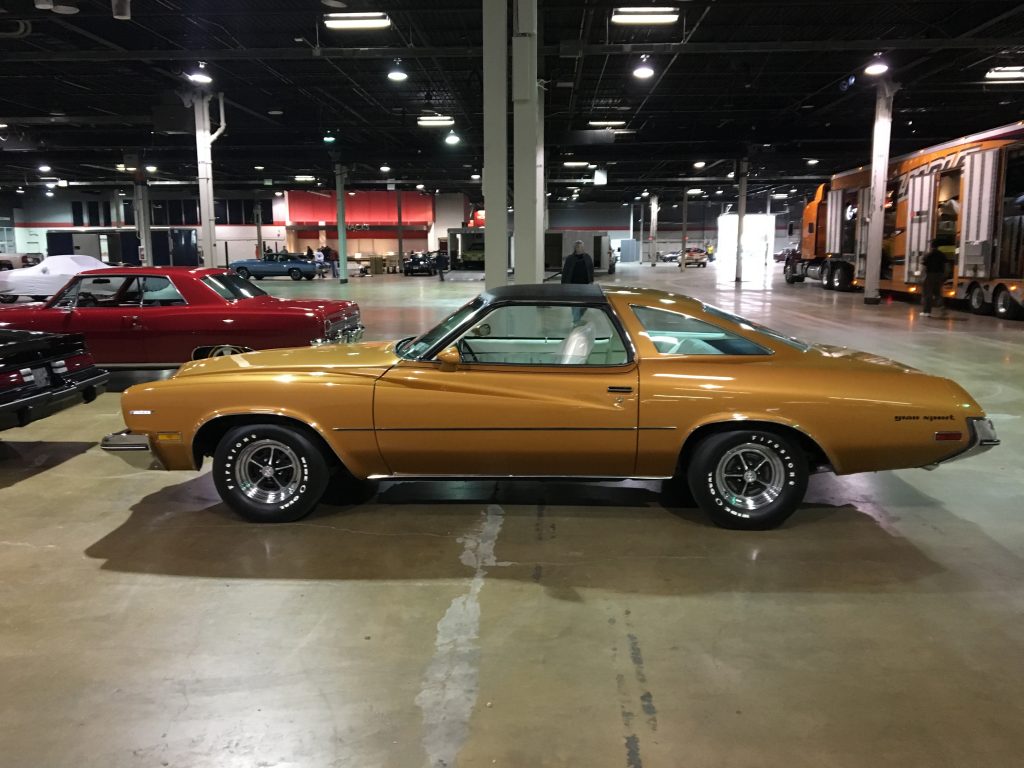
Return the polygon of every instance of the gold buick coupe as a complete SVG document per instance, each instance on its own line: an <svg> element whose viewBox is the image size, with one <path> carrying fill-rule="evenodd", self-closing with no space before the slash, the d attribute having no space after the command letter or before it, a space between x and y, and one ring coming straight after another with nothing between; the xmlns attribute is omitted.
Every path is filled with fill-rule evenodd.
<svg viewBox="0 0 1024 768"><path fill-rule="evenodd" d="M266 522L295 521L315 508L333 478L641 478L682 479L713 522L728 528L761 529L777 526L801 504L811 472L844 474L901 468L928 468L985 451L999 442L981 407L958 384L864 352L805 344L688 297L648 289L546 284L502 287L475 298L425 334L396 341L270 350L188 362L169 380L133 386L121 402L127 430L104 438L102 447L140 465L194 471L211 455L215 485L224 501L247 519Z"/></svg>

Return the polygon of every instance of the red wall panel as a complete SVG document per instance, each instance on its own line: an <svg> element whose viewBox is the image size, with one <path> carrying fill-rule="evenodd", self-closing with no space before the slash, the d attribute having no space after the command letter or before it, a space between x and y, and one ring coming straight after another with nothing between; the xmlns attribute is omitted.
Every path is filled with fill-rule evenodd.
<svg viewBox="0 0 1024 768"><path fill-rule="evenodd" d="M364 224L372 226L393 226L397 224L397 195L402 194L402 225L417 226L428 226L434 222L433 198L429 195L413 192L379 191L360 192L347 197L345 213L346 224ZM330 225L336 223L336 200L334 192L289 191L287 195L288 219L293 224L314 224L323 221Z"/></svg>

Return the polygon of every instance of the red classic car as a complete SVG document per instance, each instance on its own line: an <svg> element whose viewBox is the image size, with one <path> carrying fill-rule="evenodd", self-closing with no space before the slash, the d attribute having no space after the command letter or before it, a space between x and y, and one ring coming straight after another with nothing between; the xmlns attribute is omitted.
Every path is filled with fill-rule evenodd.
<svg viewBox="0 0 1024 768"><path fill-rule="evenodd" d="M363 334L358 305L348 300L306 300L276 299L227 269L159 267L127 267L84 272L76 276L47 303L0 308L0 328L83 334L97 363L109 367L175 367L189 360L255 350L299 346L322 341L355 341Z"/></svg>

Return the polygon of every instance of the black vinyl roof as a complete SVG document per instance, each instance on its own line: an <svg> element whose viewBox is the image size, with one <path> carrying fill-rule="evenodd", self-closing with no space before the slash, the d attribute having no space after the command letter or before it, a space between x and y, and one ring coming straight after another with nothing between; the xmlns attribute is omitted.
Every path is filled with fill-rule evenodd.
<svg viewBox="0 0 1024 768"><path fill-rule="evenodd" d="M528 303L539 302L570 303L608 303L603 291L599 284L576 284L543 283L539 284L511 285L496 288L483 294L482 298L487 304L507 301Z"/></svg>

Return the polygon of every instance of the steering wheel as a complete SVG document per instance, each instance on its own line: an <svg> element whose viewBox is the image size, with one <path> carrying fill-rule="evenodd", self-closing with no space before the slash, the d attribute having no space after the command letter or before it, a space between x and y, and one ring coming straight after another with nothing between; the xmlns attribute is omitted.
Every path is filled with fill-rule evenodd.
<svg viewBox="0 0 1024 768"><path fill-rule="evenodd" d="M76 304L77 307L95 307L100 304L93 294L86 292L80 292Z"/></svg>
<svg viewBox="0 0 1024 768"><path fill-rule="evenodd" d="M464 338L458 342L457 347L461 355L468 358L471 362L479 363L480 361L477 355Z"/></svg>

